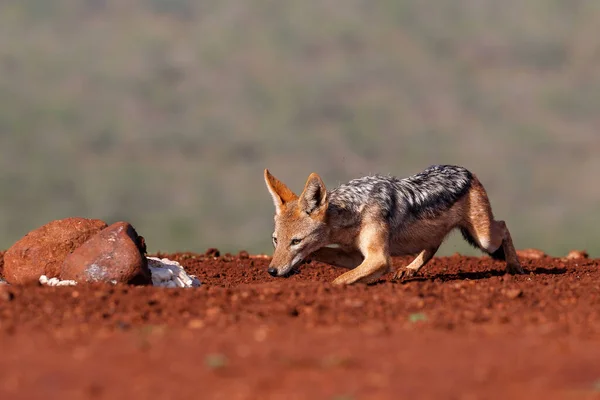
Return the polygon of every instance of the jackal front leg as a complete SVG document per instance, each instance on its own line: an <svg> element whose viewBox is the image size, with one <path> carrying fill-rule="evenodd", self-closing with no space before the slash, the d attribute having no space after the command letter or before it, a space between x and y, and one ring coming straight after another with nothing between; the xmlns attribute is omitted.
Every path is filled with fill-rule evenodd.
<svg viewBox="0 0 600 400"><path fill-rule="evenodd" d="M398 268L392 280L398 280L411 277L416 275L421 268L428 262L429 262L434 255L437 251L438 247L434 248L426 249L420 252L418 256L407 266Z"/></svg>
<svg viewBox="0 0 600 400"><path fill-rule="evenodd" d="M360 234L359 241L359 248L364 257L364 259L360 265L336 278L332 283L338 285L360 283L370 283L374 282L389 271L390 267L389 238L388 231L379 224L372 224L364 227Z"/></svg>
<svg viewBox="0 0 600 400"><path fill-rule="evenodd" d="M340 267L351 269L356 268L363 260L362 254L358 251L349 251L339 248L324 247L312 253L308 258L313 260Z"/></svg>
<svg viewBox="0 0 600 400"><path fill-rule="evenodd" d="M373 255L367 256L359 266L341 275L333 281L333 284L340 285L344 284L365 283L371 283L376 281L383 275L389 271L389 257L388 259L382 254L380 255Z"/></svg>

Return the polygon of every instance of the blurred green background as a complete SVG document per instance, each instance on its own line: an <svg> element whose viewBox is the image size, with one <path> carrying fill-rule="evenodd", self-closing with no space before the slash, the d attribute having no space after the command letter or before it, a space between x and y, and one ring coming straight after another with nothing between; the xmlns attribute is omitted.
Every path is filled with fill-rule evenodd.
<svg viewBox="0 0 600 400"><path fill-rule="evenodd" d="M600 257L600 2L579 0L331 0L309 1L257 0L4 0L0 4L0 248L6 248L29 231L53 219L74 216L130 221L147 240L149 251L202 251L211 246L226 251L270 252L273 206L262 177L264 167L299 192L310 172L319 172L329 187L371 171L406 176L435 163L456 163L473 169L487 188L497 217L507 221L517 248L536 247L558 256L573 248L584 249ZM440 249L440 254L459 252L477 255L456 234Z"/></svg>

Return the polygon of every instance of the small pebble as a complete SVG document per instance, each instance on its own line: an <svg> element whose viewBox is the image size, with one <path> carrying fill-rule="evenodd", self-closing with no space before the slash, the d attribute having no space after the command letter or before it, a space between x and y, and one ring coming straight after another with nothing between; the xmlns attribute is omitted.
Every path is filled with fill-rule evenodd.
<svg viewBox="0 0 600 400"><path fill-rule="evenodd" d="M210 248L205 252L205 256L210 257L218 257L220 256L220 252L218 249L214 248Z"/></svg>
<svg viewBox="0 0 600 400"><path fill-rule="evenodd" d="M239 252L238 257L241 259L246 259L250 258L250 256L248 252L244 250L243 250Z"/></svg>
<svg viewBox="0 0 600 400"><path fill-rule="evenodd" d="M510 289L505 292L506 297L510 299L515 299L522 296L523 295L523 291L520 289L516 288L514 289Z"/></svg>
<svg viewBox="0 0 600 400"><path fill-rule="evenodd" d="M191 329L200 329L204 327L205 323L200 319L193 319L188 322L188 327Z"/></svg>
<svg viewBox="0 0 600 400"><path fill-rule="evenodd" d="M567 254L566 259L570 260L579 259L586 259L590 256L589 255L586 251L574 250L572 250Z"/></svg>
<svg viewBox="0 0 600 400"><path fill-rule="evenodd" d="M14 293L13 293L9 290L7 285L3 285L1 286L0 287L0 301L11 301L15 298Z"/></svg>
<svg viewBox="0 0 600 400"><path fill-rule="evenodd" d="M517 250L516 252L518 256L519 257L524 258L535 259L539 259L545 257L546 255L542 250L530 248L529 249Z"/></svg>

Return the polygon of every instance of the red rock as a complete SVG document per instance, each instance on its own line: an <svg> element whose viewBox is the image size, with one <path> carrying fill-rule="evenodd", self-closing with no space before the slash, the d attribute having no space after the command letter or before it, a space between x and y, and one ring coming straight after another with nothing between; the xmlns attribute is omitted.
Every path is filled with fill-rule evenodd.
<svg viewBox="0 0 600 400"><path fill-rule="evenodd" d="M220 252L218 249L214 248L210 248L205 252L205 256L208 257L218 257L220 256Z"/></svg>
<svg viewBox="0 0 600 400"><path fill-rule="evenodd" d="M582 259L586 259L590 256L589 255L586 251L575 250L572 250L567 254L566 258L567 260Z"/></svg>
<svg viewBox="0 0 600 400"><path fill-rule="evenodd" d="M530 249L517 250L516 252L518 257L533 259L539 259L545 257L546 255L544 252L538 249L528 248Z"/></svg>
<svg viewBox="0 0 600 400"><path fill-rule="evenodd" d="M239 250L238 257L241 259L249 259L250 257L248 251L242 250L240 252Z"/></svg>
<svg viewBox="0 0 600 400"><path fill-rule="evenodd" d="M14 294L9 287L8 288L6 284L0 284L0 301L7 301L5 302L11 301L15 298Z"/></svg>
<svg viewBox="0 0 600 400"><path fill-rule="evenodd" d="M117 222L104 229L81 246L64 260L60 276L64 280L74 280L80 283L89 282L113 282L139 284L150 284L151 278L145 255L145 244L142 237L138 236L133 226L126 222Z"/></svg>
<svg viewBox="0 0 600 400"><path fill-rule="evenodd" d="M67 256L94 235L106 227L106 223L100 220L72 217L53 221L28 233L5 252L3 274L6 281L12 284L30 284L37 283L40 276L45 275L50 278L59 276L61 265Z"/></svg>
<svg viewBox="0 0 600 400"><path fill-rule="evenodd" d="M505 291L505 294L507 298L511 299L515 299L519 297L523 296L523 292L521 289L517 288L512 288L514 289L509 289Z"/></svg>

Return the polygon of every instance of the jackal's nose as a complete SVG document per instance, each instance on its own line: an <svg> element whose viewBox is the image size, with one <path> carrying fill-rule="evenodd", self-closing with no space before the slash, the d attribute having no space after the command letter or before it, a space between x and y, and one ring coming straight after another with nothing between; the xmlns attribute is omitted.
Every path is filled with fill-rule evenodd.
<svg viewBox="0 0 600 400"><path fill-rule="evenodd" d="M277 276L278 271L277 270L276 268L268 268L267 272L272 276L274 277Z"/></svg>

